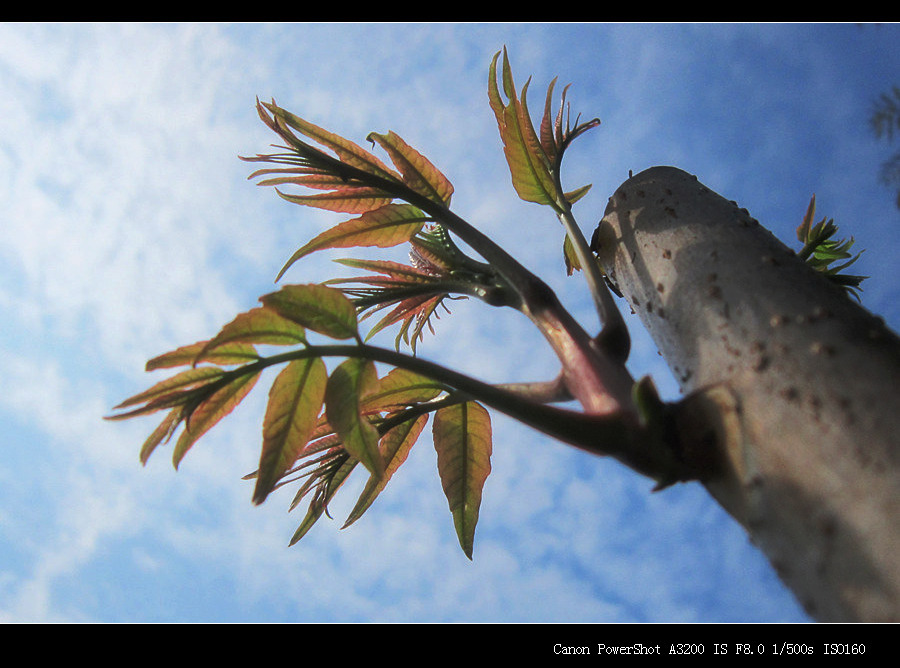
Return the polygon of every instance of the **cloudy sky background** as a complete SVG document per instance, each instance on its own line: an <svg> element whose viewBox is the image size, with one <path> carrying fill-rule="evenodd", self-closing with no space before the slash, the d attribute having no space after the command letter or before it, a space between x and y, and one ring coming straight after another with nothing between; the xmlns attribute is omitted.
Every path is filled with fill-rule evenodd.
<svg viewBox="0 0 900 668"><path fill-rule="evenodd" d="M472 563L458 547L428 437L422 439L381 498L353 528L338 530L356 497L351 487L299 546L286 547L304 509L287 513L291 490L252 507L252 484L239 479L257 467L267 376L243 405L196 445L175 473L166 448L141 467L137 450L157 420L104 422L112 406L158 379L142 371L148 357L207 337L273 287L273 277L295 248L344 217L291 205L245 179L252 167L236 157L265 151L275 138L258 120L253 103L258 95L362 144L369 131L395 131L433 160L455 184L454 210L494 237L551 284L588 328L596 324L582 279L563 275L560 226L547 210L518 200L511 187L485 88L491 56L506 44L519 85L532 74L532 107L539 110L548 81L570 82L573 108L604 123L575 144L567 159L566 182L594 186L575 211L589 236L612 192L629 174L657 164L675 164L742 206L790 245L813 192L821 215L832 217L867 250L857 265L866 280L862 303L900 328L900 294L894 269L900 260L894 195L878 182L878 167L896 147L875 140L866 125L873 100L900 80L899 26L813 25L342 24L0 24L0 621L103 622L792 622L808 620L740 529L693 484L650 495L650 484L616 464L576 452L495 415L493 471L485 490ZM557 369L541 338L517 315L458 301L419 353L490 381L550 379ZM652 373L670 397L676 391L665 367L635 323L634 374ZM335 275L334 254L320 253L294 266L285 280L312 283Z"/></svg>

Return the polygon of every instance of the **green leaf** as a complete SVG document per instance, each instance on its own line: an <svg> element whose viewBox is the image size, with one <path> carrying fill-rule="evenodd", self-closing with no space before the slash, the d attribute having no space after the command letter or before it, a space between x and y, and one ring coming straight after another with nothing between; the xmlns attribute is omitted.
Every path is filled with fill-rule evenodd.
<svg viewBox="0 0 900 668"><path fill-rule="evenodd" d="M254 505L262 503L281 477L294 463L309 440L318 421L319 412L322 407L328 375L324 362L319 358L293 360L277 376L271 388L263 426L263 443L253 500Z"/></svg>
<svg viewBox="0 0 900 668"><path fill-rule="evenodd" d="M304 284L302 285L287 285L277 292L268 294L260 298L265 307L272 309L280 315L306 328L336 339L356 338L358 330L355 306L338 289L316 284Z"/></svg>
<svg viewBox="0 0 900 668"><path fill-rule="evenodd" d="M565 199L569 202L570 205L575 203L587 194L587 193L591 188L593 184L588 184L586 185L564 194Z"/></svg>
<svg viewBox="0 0 900 668"><path fill-rule="evenodd" d="M576 270L581 270L581 265L570 237L567 234L564 240L564 257L567 273L567 275L571 275Z"/></svg>
<svg viewBox="0 0 900 668"><path fill-rule="evenodd" d="M276 277L277 283L291 265L306 255L322 249L364 246L391 247L407 242L421 230L424 224L431 219L414 206L405 204L389 204L376 210L367 212L361 216L342 223L320 234L294 253Z"/></svg>
<svg viewBox="0 0 900 668"><path fill-rule="evenodd" d="M529 116L525 100L528 82L523 89L523 100L519 101L505 49L501 77L508 103L503 102L497 80L497 62L501 53L495 54L489 70L489 101L496 118L514 188L521 199L558 208L556 188L550 170L550 163L542 148Z"/></svg>
<svg viewBox="0 0 900 668"><path fill-rule="evenodd" d="M204 347L200 353L201 357L227 344L240 343L278 345L293 345L306 343L304 328L295 322L280 315L274 310L266 307L258 307L238 315L229 323L211 340Z"/></svg>
<svg viewBox="0 0 900 668"><path fill-rule="evenodd" d="M796 255L815 270L820 272L831 281L845 289L847 293L858 299L862 281L866 279L866 276L858 276L840 273L859 259L861 252L853 256L850 251L855 242L852 237L840 241L833 239L839 228L832 220L822 219L817 225L811 225L815 212L815 196L813 194L802 222L797 229L797 237L804 245ZM849 260L843 264L833 265L838 260Z"/></svg>
<svg viewBox="0 0 900 668"><path fill-rule="evenodd" d="M173 463L176 469L185 455L194 443L237 406L253 387L258 379L260 372L241 374L213 393L194 407L188 410L185 420L186 426L176 444L173 454Z"/></svg>
<svg viewBox="0 0 900 668"><path fill-rule="evenodd" d="M800 242L805 244L810 238L810 231L815 212L815 195L813 195L808 206L807 210L801 223L798 227L796 231L798 239Z"/></svg>
<svg viewBox="0 0 900 668"><path fill-rule="evenodd" d="M406 185L420 194L440 204L447 206L450 201L453 190L451 183L431 162L392 131L385 135L372 132L367 139L376 142L384 148L401 174Z"/></svg>
<svg viewBox="0 0 900 668"><path fill-rule="evenodd" d="M420 415L418 418L404 422L389 430L381 439L380 448L385 464L385 474L380 478L371 476L342 528L348 527L362 516L385 487L393 475L405 461L412 447L417 441L428 420L428 415Z"/></svg>
<svg viewBox="0 0 900 668"><path fill-rule="evenodd" d="M443 489L449 503L460 545L468 558L472 559L475 530L478 518L483 486L491 470L492 434L490 416L486 409L478 403L471 401L439 409L435 412L433 426L433 439L438 458L438 467Z"/></svg>
<svg viewBox="0 0 900 668"><path fill-rule="evenodd" d="M377 429L362 412L360 406L364 397L377 382L374 363L369 360L353 358L341 363L329 377L325 393L325 402L327 419L333 430L340 436L345 450L353 457L358 460L375 476L381 478L384 474L384 463L378 447L379 435Z"/></svg>

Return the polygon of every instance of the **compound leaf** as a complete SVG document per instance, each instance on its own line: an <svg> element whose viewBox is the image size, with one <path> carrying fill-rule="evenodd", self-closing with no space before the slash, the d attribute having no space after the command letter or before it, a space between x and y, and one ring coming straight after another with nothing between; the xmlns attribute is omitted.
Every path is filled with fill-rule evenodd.
<svg viewBox="0 0 900 668"><path fill-rule="evenodd" d="M144 407L123 415L115 416L110 419L119 419L170 407L178 403L177 398L186 397L190 391L200 386L216 381L224 375L225 371L216 367L203 367L183 371L169 378L157 383L148 389L127 399L116 406L115 410L145 403Z"/></svg>
<svg viewBox="0 0 900 668"><path fill-rule="evenodd" d="M342 162L379 176L392 179L397 179L397 175L391 170L378 158L355 143L336 134L313 124L276 105L274 101L270 103L258 103L258 109L261 117L266 124L284 138L290 140L291 134L287 127L291 128L312 139L318 143L332 150ZM267 109L273 116L272 120L264 113L263 108Z"/></svg>
<svg viewBox="0 0 900 668"><path fill-rule="evenodd" d="M335 460L338 468L329 473L326 479L317 488L316 494L310 503L306 514L300 525L292 536L289 545L294 545L308 532L326 510L329 502L359 462L351 457L346 458Z"/></svg>

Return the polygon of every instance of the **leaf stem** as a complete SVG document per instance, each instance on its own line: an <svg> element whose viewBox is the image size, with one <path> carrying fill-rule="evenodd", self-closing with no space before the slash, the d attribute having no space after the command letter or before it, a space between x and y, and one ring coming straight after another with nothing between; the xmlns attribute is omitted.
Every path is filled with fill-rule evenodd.
<svg viewBox="0 0 900 668"><path fill-rule="evenodd" d="M603 278L593 254L572 213L571 206L567 206L558 212L558 217L566 229L567 234L570 238L594 300L597 312L603 327L616 326L624 326L621 315Z"/></svg>
<svg viewBox="0 0 900 668"><path fill-rule="evenodd" d="M630 349L630 336L623 318L602 275L598 264L583 233L575 220L570 203L563 198L563 202L558 202L557 215L564 226L567 234L572 243L594 301L601 325L601 331L596 338L597 342L606 347L614 356L623 362L627 359ZM554 172L558 192L563 192L559 174L559 163Z"/></svg>

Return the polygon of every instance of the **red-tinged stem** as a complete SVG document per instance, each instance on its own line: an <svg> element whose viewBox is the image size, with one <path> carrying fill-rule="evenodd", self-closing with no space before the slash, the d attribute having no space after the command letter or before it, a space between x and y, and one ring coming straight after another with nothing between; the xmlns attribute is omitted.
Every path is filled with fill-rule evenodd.
<svg viewBox="0 0 900 668"><path fill-rule="evenodd" d="M636 417L636 409L632 400L632 389L635 381L624 365L598 346L559 303L555 293L548 288L528 294L523 310L545 337L562 363L563 369L562 373L566 388L580 402L587 413L600 415L613 414Z"/></svg>
<svg viewBox="0 0 900 668"><path fill-rule="evenodd" d="M587 413L546 405L537 399L516 392L503 386L492 385L432 362L388 349L364 345L332 345L312 346L265 358L227 373L235 375L254 372L273 365L310 357L348 357L363 358L412 371L441 382L450 390L470 397L556 439L596 455L613 457L640 473L658 481L689 480L696 474L686 465L678 461L671 448L649 443L650 434L628 413Z"/></svg>

